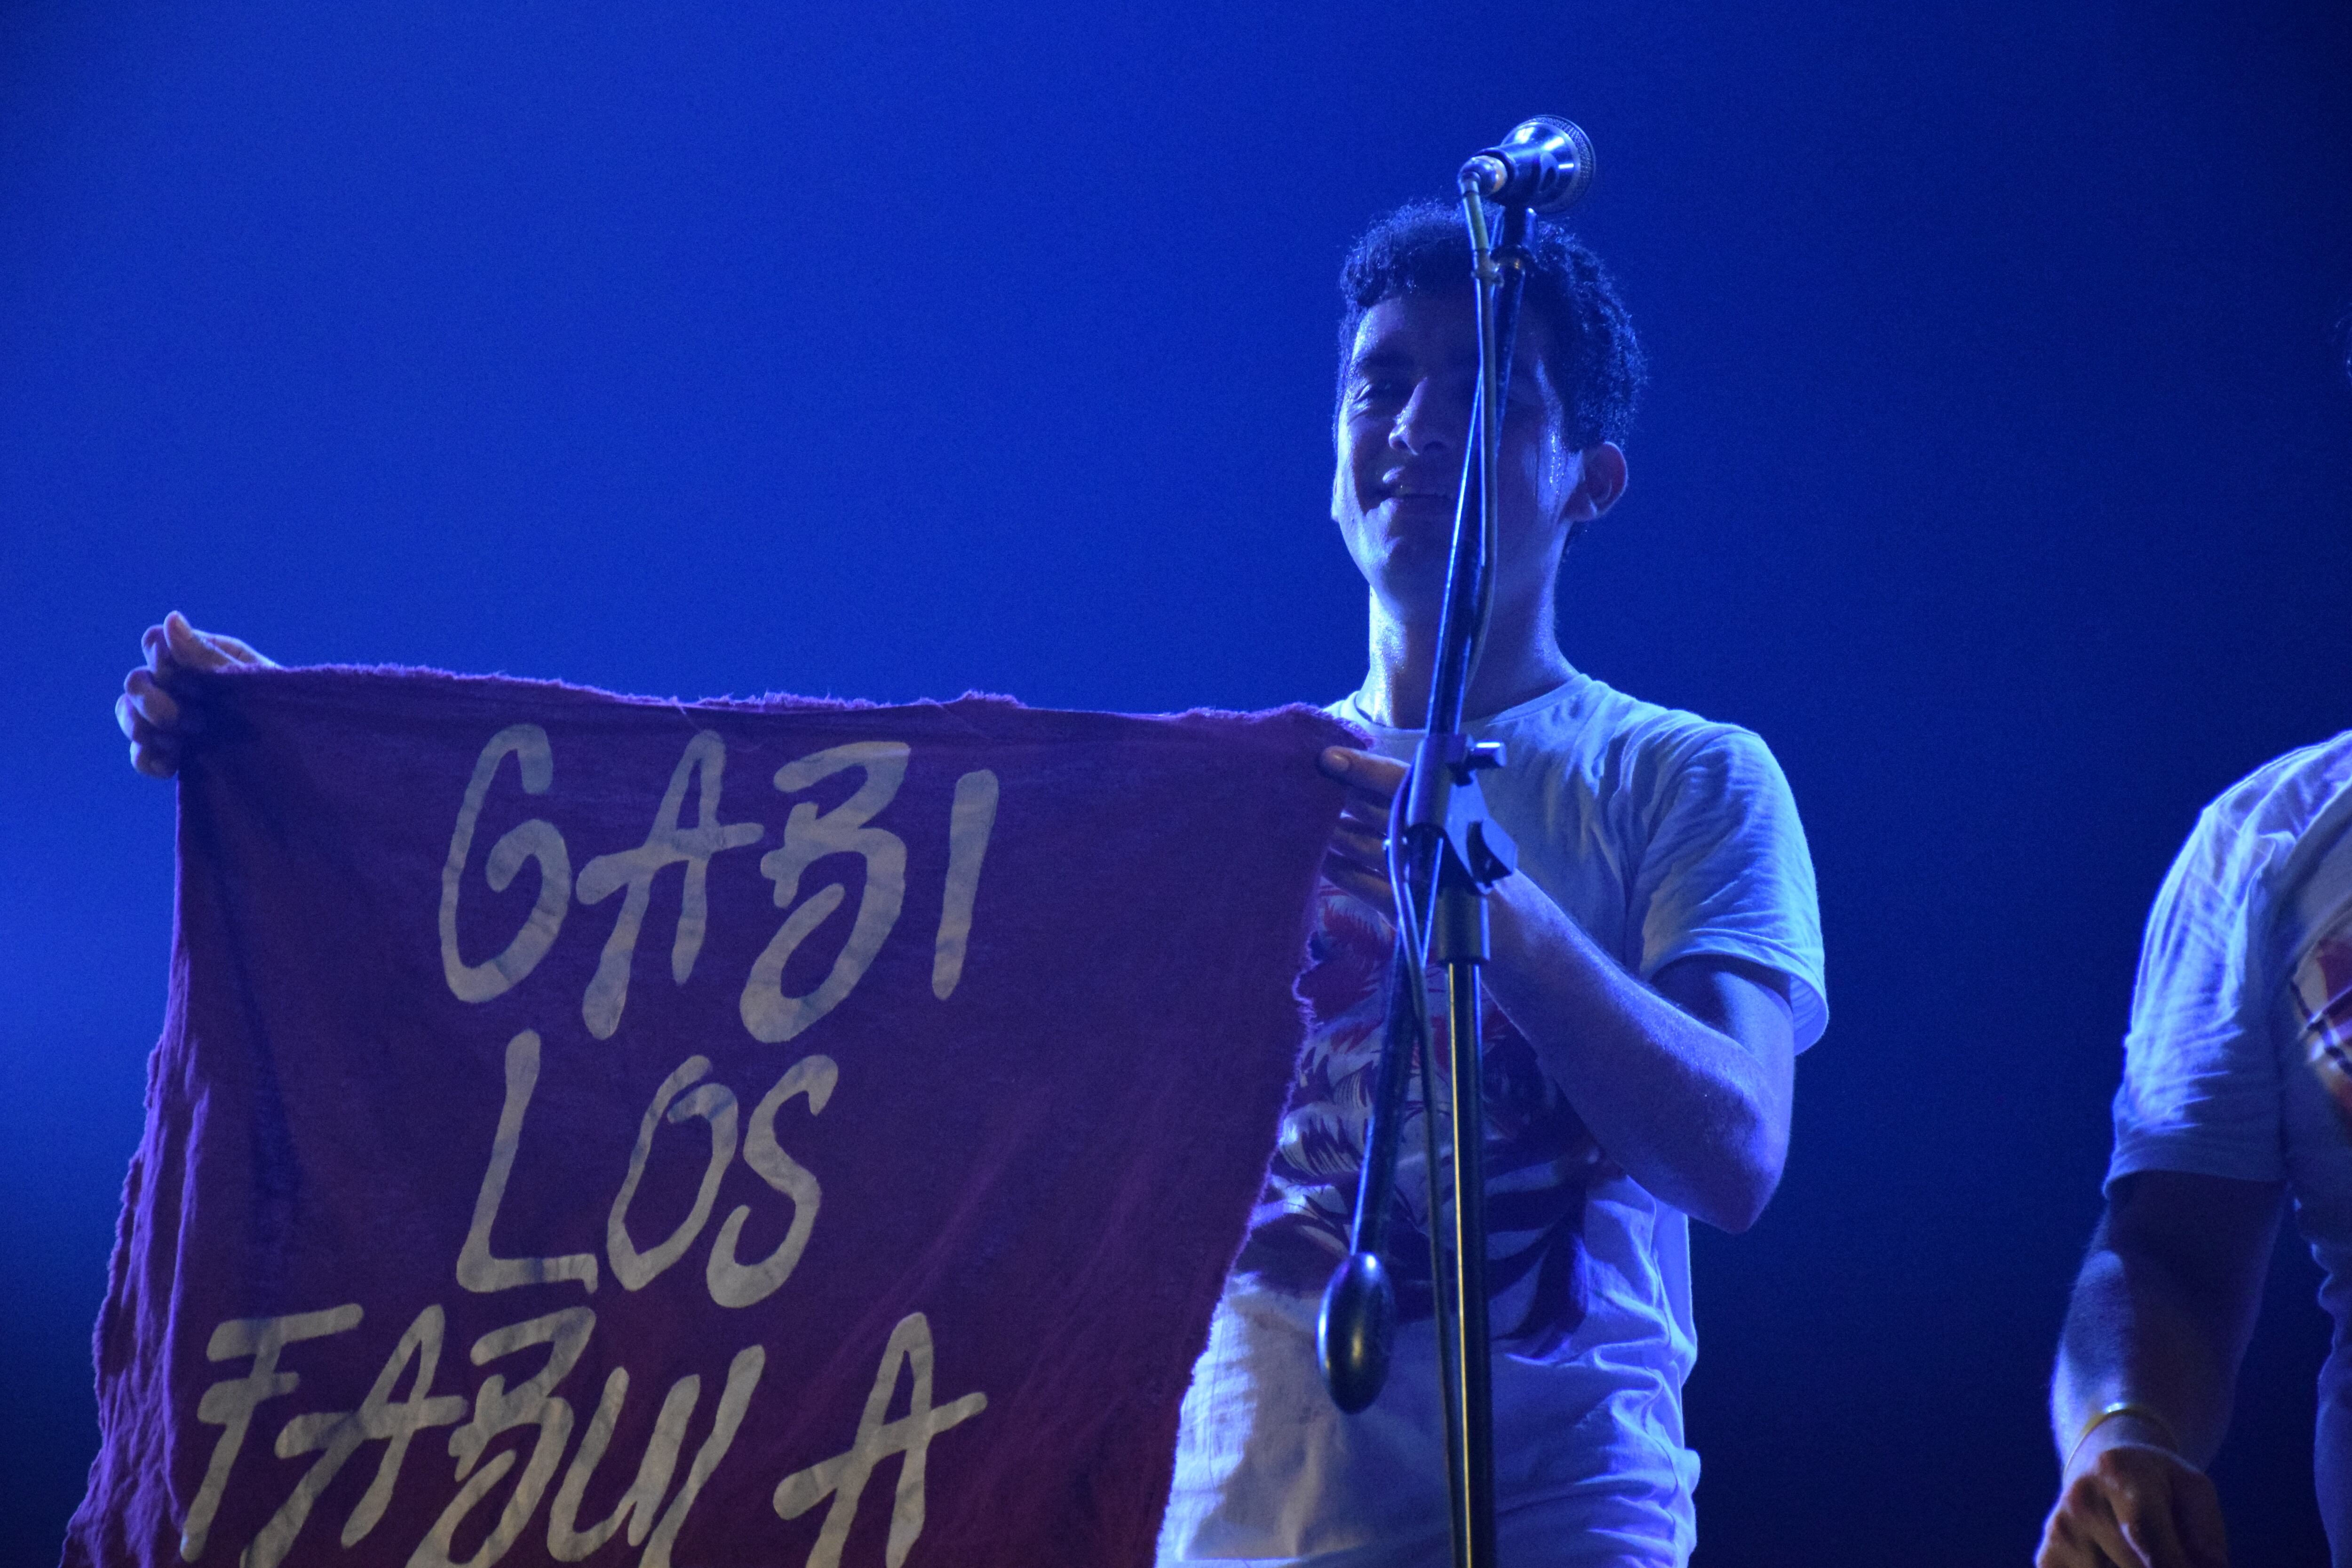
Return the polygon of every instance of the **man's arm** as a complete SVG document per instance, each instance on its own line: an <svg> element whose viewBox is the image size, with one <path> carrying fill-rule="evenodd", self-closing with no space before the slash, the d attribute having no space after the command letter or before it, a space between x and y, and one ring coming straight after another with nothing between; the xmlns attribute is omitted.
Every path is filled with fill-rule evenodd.
<svg viewBox="0 0 2352 1568"><path fill-rule="evenodd" d="M1517 873L1496 886L1490 906L1493 958L1485 973L1488 990L1610 1157L1655 1197L1727 1232L1744 1231L1758 1219L1780 1181L1789 1143L1793 1088L1793 1023L1785 978L1762 966L1718 955L1696 955L1666 965L1647 986L1630 974L1526 876Z"/></svg>
<svg viewBox="0 0 2352 1568"><path fill-rule="evenodd" d="M1793 1081L1793 1025L1785 978L1762 966L1713 954L1687 957L1659 971L1654 989L1633 977L1525 875L1515 875L1497 884L1490 906L1493 957L1485 973L1488 992L1529 1043L1605 1152L1654 1196L1723 1229L1738 1232L1753 1224L1778 1184L1788 1146ZM1401 763L1334 748L1324 765L1359 792L1335 837L1326 875L1391 915L1394 910L1381 859L1386 803L1404 774Z"/></svg>
<svg viewBox="0 0 2352 1568"><path fill-rule="evenodd" d="M2238 1369L2250 1336L2281 1208L2282 1185L2149 1170L2117 1180L2076 1282L2061 1341L2052 1394L2052 1424L2063 1467L2059 1499L2046 1522L2038 1568L2204 1568L2228 1560L2218 1497L2201 1469L2217 1451L2228 1424ZM2132 1410L2099 1420L2102 1411L2125 1404Z"/></svg>

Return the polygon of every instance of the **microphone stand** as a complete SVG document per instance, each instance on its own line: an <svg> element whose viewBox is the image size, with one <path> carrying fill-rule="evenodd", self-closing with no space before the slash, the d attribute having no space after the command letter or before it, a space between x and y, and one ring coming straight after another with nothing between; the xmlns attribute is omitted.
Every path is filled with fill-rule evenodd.
<svg viewBox="0 0 2352 1568"><path fill-rule="evenodd" d="M1499 520L1496 479L1501 420L1523 286L1529 208L1522 202L1503 205L1499 243L1490 244L1486 203L1468 167L1460 186L1473 255L1480 364L1424 732L1391 813L1387 859L1398 912L1391 994L1350 1237L1350 1255L1328 1285L1318 1321L1318 1352L1333 1400L1350 1414L1369 1406L1385 1383L1396 1314L1393 1289L1379 1255L1391 1206L1408 1064L1417 1065L1423 1112L1433 1291L1444 1408L1454 1568L1494 1568L1496 1561L1491 1373L1483 1166L1484 1133L1479 967L1490 958L1486 891L1513 869L1510 840L1486 816L1475 774L1504 761L1499 745L1472 743L1461 730L1463 705L1490 623ZM1444 968L1448 1047L1441 1092L1432 1058L1425 976L1430 963Z"/></svg>

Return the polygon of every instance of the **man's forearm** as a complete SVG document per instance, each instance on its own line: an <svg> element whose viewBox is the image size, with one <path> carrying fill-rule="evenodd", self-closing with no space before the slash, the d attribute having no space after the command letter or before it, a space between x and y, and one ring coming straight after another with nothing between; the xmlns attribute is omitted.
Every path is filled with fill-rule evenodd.
<svg viewBox="0 0 2352 1568"><path fill-rule="evenodd" d="M1786 1002L1752 986L1760 1006L1732 996L1719 1028L1628 974L1563 911L1523 876L1500 883L1491 907L1494 956L1486 979L1495 1001L1523 1034L1606 1152L1656 1197L1728 1231L1751 1225L1778 1184L1787 1148L1791 1074ZM1693 999L1699 1010L1718 1012L1711 994Z"/></svg>
<svg viewBox="0 0 2352 1568"><path fill-rule="evenodd" d="M2053 1435L2063 1464L2074 1452L2086 1426L2107 1406L2125 1402L2147 1411L2181 1456L2200 1468L2211 1460L2228 1426L2237 1368L2251 1329L2279 1207L2276 1186L2152 1171L2126 1180L2095 1235L2074 1289L2061 1342L2052 1395Z"/></svg>
<svg viewBox="0 0 2352 1568"><path fill-rule="evenodd" d="M2153 1277L2161 1271L2131 1265L2112 1251L2098 1250L2087 1258L2070 1307L2053 1385L2052 1427L2062 1464L2072 1455L2090 1422L2103 1410L2122 1402L2153 1415L2155 1427L2188 1460L2202 1468L2216 1452L2227 1425L2234 1378L2209 1326L2171 1285Z"/></svg>

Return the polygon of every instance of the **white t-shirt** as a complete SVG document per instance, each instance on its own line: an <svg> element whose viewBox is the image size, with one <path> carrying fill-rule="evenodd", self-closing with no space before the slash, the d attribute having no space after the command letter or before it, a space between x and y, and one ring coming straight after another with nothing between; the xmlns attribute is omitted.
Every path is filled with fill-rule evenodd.
<svg viewBox="0 0 2352 1568"><path fill-rule="evenodd" d="M2320 1299L2336 1322L2336 1344L2321 1375L2320 1433L2320 1501L2339 1563L2352 1555L2352 731L2272 761L2209 805L2175 861L2150 912L2133 1001L2108 1183L2141 1171L2164 1170L2291 1185L2299 1227L2326 1275Z"/></svg>
<svg viewBox="0 0 2352 1568"><path fill-rule="evenodd" d="M1314 1326L1322 1287L1344 1252L1385 1001L1386 936L1361 904L1327 886L1301 992L1316 1016L1268 1185L1187 1394L1160 1563L1217 1561L1361 1568L1444 1560L1448 1509L1433 1331L1428 1313L1427 1212L1418 1125L1403 1129L1396 1208L1385 1250L1405 1315L1383 1395L1360 1415L1341 1415L1322 1389ZM1607 1160L1508 1021L1490 1007L1484 1028L1498 1527L1504 1556L1517 1568L1571 1563L1680 1563L1691 1550L1697 1458L1684 1445L1679 1394L1695 1356L1685 1215L1655 1199ZM1481 778L1489 810L1517 843L1520 868L1637 978L1702 952L1746 959L1788 976L1799 1049L1819 1038L1827 1017L1814 875L1787 783L1762 742L1748 731L1636 700L1580 673L1543 697L1465 726L1475 740L1504 742L1507 765ZM1403 759L1419 736L1370 723L1357 696L1332 710L1372 734L1375 751Z"/></svg>

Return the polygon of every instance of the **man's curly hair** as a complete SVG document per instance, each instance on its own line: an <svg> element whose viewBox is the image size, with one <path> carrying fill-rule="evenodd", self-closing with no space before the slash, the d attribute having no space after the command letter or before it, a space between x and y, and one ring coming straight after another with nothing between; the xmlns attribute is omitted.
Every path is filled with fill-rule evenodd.
<svg viewBox="0 0 2352 1568"><path fill-rule="evenodd" d="M1614 281L1596 256L1559 225L1536 216L1530 223L1527 247L1531 258L1523 300L1550 329L1542 340L1523 334L1520 345L1536 350L1564 402L1568 437L1580 448L1604 441L1624 441L1646 374L1644 359ZM1376 304L1399 296L1454 294L1467 289L1473 261L1459 207L1433 200L1409 204L1378 219L1351 247L1341 268L1340 373L1343 380L1361 318Z"/></svg>

